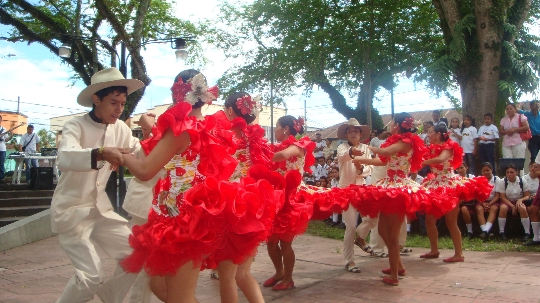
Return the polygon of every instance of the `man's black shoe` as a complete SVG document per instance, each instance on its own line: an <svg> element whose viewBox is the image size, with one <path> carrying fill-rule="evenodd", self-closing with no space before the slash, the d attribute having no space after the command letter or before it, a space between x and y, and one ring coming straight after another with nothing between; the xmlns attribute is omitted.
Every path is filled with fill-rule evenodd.
<svg viewBox="0 0 540 303"><path fill-rule="evenodd" d="M535 241L531 240L523 244L525 246L536 246L540 245L540 241Z"/></svg>
<svg viewBox="0 0 540 303"><path fill-rule="evenodd" d="M502 240L508 240L508 239L505 234L504 232L503 232L499 234L499 238Z"/></svg>

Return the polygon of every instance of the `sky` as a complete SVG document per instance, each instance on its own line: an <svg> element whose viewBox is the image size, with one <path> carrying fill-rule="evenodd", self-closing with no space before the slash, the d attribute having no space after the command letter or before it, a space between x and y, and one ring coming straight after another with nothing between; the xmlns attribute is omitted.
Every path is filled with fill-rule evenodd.
<svg viewBox="0 0 540 303"><path fill-rule="evenodd" d="M12 43L0 40L0 93L0 110L17 111L18 106L21 113L27 115L29 123L33 123L37 130L49 127L49 118L87 111L76 103L76 97L85 86L80 80L73 87L69 78L72 74L71 69L57 56L44 47L36 43L29 45L25 43ZM199 66L190 66L181 61L177 63L174 53L169 44L151 44L141 51L146 61L149 77L153 80L147 88L145 95L136 108L135 113L141 113L154 106L171 102L170 89L174 77L182 70L189 68L199 68ZM306 101L307 120L309 126L324 128L345 121L344 117L332 108L330 98L323 92L315 89L309 97L302 95L300 90L298 95L285 99L289 113L296 116L304 115L304 101ZM414 111L420 107L424 110L451 108L450 104L446 98L435 98L422 85L413 83L407 79L400 79L400 83L394 91L395 112ZM199 0L190 4L184 2L176 8L177 17L197 22L201 18L216 15L219 1L213 0ZM207 77L209 84L213 85L229 67L233 66L234 62L225 58L222 52L212 47L205 48L204 55L212 62L199 70ZM382 114L390 114L390 92L383 89L376 96L373 105ZM1 25L0 36L7 36L8 27ZM354 103L356 98L349 98L348 103ZM454 95L459 98L459 92Z"/></svg>

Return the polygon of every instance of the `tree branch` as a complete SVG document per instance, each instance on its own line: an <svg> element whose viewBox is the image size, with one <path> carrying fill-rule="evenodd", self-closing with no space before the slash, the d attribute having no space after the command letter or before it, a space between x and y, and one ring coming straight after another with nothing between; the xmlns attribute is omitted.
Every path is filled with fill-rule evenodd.
<svg viewBox="0 0 540 303"><path fill-rule="evenodd" d="M334 109L344 116L347 119L355 117L355 111L351 107L346 104L346 100L344 96L333 86L329 82L325 75L321 75L319 80L315 81L316 86L317 85L327 93L332 103Z"/></svg>
<svg viewBox="0 0 540 303"><path fill-rule="evenodd" d="M43 38L43 37L29 29L25 24L18 20L12 17L10 14L0 7L0 23L6 25L10 25L16 28L23 36L27 40L29 44L35 42L39 43L43 45L56 55L58 55L58 48L49 40ZM90 85L90 77L83 63L74 59L73 56L69 58L63 58L63 60L72 66L79 75L85 84Z"/></svg>
<svg viewBox="0 0 540 303"><path fill-rule="evenodd" d="M67 34L64 27L59 24L50 16L46 14L42 11L38 9L33 5L26 1L22 0L10 0L15 4L19 6L25 11L38 20L46 27L50 29L50 30L54 32L63 34Z"/></svg>

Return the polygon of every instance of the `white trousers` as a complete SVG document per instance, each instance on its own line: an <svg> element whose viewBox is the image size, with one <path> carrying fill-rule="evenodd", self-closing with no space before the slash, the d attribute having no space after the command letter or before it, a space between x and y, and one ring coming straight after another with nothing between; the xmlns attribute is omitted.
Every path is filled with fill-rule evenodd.
<svg viewBox="0 0 540 303"><path fill-rule="evenodd" d="M131 288L128 300L129 303L150 303L152 297L152 293L150 287L150 278L148 274L143 270L136 275L137 276ZM132 218L128 223L131 229L135 225L141 225L147 222L147 218L141 218L132 214Z"/></svg>
<svg viewBox="0 0 540 303"><path fill-rule="evenodd" d="M358 213L354 207L350 204L348 209L342 213L342 219L346 226L344 237L344 246L343 251L345 260L347 263L354 262L354 242L358 228L356 227L358 215Z"/></svg>
<svg viewBox="0 0 540 303"><path fill-rule="evenodd" d="M127 239L131 233L125 222L107 219L94 210L89 217L82 221L73 229L58 235L61 246L73 264L76 273L70 279L57 303L70 303L87 302L93 300L96 293L104 303L121 303L126 295L137 275L125 273L121 267L117 264L112 277L106 280L102 267L101 261L96 251L96 245L103 249L108 256L119 261L132 252Z"/></svg>
<svg viewBox="0 0 540 303"><path fill-rule="evenodd" d="M526 143L527 142L523 141L522 142L516 145L510 146L502 146L502 150L503 158L525 158Z"/></svg>

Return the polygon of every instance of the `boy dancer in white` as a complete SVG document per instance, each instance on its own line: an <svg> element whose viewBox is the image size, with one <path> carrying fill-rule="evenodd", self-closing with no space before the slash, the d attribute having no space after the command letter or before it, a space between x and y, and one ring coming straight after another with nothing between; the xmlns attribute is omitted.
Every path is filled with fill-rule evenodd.
<svg viewBox="0 0 540 303"><path fill-rule="evenodd" d="M350 120L339 127L337 133L338 139L347 141L339 145L337 149L337 155L339 166L339 173L340 177L338 187L345 188L351 184L361 185L365 183L365 177L371 175L372 167L367 165L357 169L352 161L356 157L371 158L370 152L367 145L362 143L369 137L370 131L368 127L364 125L360 125L356 119L352 118ZM358 213L352 205L349 205L348 211L343 212L343 220L346 226L344 241L344 255L346 262L345 269L350 272L359 273L362 271L355 265L354 258L354 246L357 229L357 221Z"/></svg>
<svg viewBox="0 0 540 303"><path fill-rule="evenodd" d="M136 275L126 274L118 264L112 278L105 280L99 256L97 255L95 245L99 246L112 258L119 261L132 252L128 242L130 232L125 219L113 212L113 208L105 192L105 187L112 169L123 164L121 151L132 152L139 148L138 138L132 137L130 128L118 118L124 110L127 95L145 86L141 81L133 79L126 80L116 68L109 68L95 74L91 80L91 84L80 93L77 100L80 105L94 108L87 114L70 120L63 127L63 136L58 149L58 167L62 172L52 200L51 211L51 223L53 232L57 233L61 245L73 264L75 271L57 303L67 302L71 303L91 301L96 293L103 302L122 302Z"/></svg>

